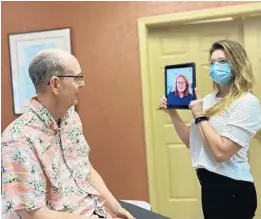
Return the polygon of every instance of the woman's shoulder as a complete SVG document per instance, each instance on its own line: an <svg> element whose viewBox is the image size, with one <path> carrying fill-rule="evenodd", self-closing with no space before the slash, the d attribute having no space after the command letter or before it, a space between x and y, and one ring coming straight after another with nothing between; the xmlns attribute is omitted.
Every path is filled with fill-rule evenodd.
<svg viewBox="0 0 261 219"><path fill-rule="evenodd" d="M193 94L189 92L187 96L192 97L193 97Z"/></svg>
<svg viewBox="0 0 261 219"><path fill-rule="evenodd" d="M233 107L241 105L247 106L251 107L256 106L260 108L260 102L259 100L253 93L249 92L242 95L242 96L234 101L233 100L232 107Z"/></svg>
<svg viewBox="0 0 261 219"><path fill-rule="evenodd" d="M171 91L167 94L167 98L169 98L172 97L170 98L176 97L175 93L172 91Z"/></svg>
<svg viewBox="0 0 261 219"><path fill-rule="evenodd" d="M237 99L233 102L228 110L228 112L231 116L230 121L230 123L237 124L238 127L239 123L244 129L250 131L248 132L253 133L255 134L261 127L261 109L259 99L252 93L246 93L241 96L241 97Z"/></svg>
<svg viewBox="0 0 261 219"><path fill-rule="evenodd" d="M239 104L240 106L240 104L249 105L247 104L254 105L260 105L260 101L259 100L253 93L249 92L248 92L244 94L239 98L233 101L231 107L232 107ZM216 97L216 92L212 92L203 97L203 100L206 101L217 101L222 99L218 97Z"/></svg>
<svg viewBox="0 0 261 219"><path fill-rule="evenodd" d="M233 101L231 105L228 110L228 112L238 115L238 116L247 118L250 116L254 118L259 121L261 118L261 109L259 100L254 94L249 92L244 94L239 98Z"/></svg>

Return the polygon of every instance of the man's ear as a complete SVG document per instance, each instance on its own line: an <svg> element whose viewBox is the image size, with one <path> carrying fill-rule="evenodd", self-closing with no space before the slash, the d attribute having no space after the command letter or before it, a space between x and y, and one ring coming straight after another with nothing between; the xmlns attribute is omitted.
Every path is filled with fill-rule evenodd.
<svg viewBox="0 0 261 219"><path fill-rule="evenodd" d="M52 90L56 96L58 94L60 89L60 85L58 77L54 76L50 79L49 85Z"/></svg>

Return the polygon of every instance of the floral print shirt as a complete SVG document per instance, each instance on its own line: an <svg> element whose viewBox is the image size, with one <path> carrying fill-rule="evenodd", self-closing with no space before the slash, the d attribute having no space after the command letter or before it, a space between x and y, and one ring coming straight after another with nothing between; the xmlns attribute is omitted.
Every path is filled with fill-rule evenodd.
<svg viewBox="0 0 261 219"><path fill-rule="evenodd" d="M35 98L31 100L29 111L21 116L8 126L2 135L1 145L2 155L2 215L7 219L14 219L19 218L17 211L23 209L30 211L46 206L52 210L67 212L82 215L90 216L95 213L106 218L111 218L111 216L104 206L105 201L90 183L90 171L91 165L89 159L89 153L90 149L84 137L82 130L82 125L79 117L75 110L69 110L63 118L61 118L59 127L48 112Z"/></svg>

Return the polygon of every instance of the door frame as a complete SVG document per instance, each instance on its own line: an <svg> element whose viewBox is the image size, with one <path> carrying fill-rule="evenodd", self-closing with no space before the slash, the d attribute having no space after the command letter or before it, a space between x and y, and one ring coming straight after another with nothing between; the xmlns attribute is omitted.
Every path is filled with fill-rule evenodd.
<svg viewBox="0 0 261 219"><path fill-rule="evenodd" d="M162 15L142 18L138 20L138 33L139 43L140 65L142 88L143 110L144 123L145 139L146 150L147 164L148 180L149 196L150 203L153 207L154 211L158 211L157 194L157 190L155 178L155 172L153 171L154 161L153 156L155 155L154 150L155 146L154 145L152 133L153 128L153 124L151 110L155 110L154 107L151 107L150 92L150 81L149 66L148 43L148 29L155 27L159 27L167 25L172 25L172 26L185 24L197 22L203 22L207 20L213 20L229 18L233 18L237 17L242 18L261 14L261 3L249 3L240 5L220 7L193 11L182 12L171 14ZM261 133L259 132L259 138Z"/></svg>

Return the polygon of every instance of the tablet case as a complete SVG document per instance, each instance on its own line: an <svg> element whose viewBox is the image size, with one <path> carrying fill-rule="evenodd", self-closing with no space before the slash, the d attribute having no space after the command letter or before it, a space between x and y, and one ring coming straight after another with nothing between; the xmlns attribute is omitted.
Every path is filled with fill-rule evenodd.
<svg viewBox="0 0 261 219"><path fill-rule="evenodd" d="M169 65L165 66L165 94L166 98L168 94L168 89L167 85L168 81L167 82L168 76L167 78L167 73L169 69L173 69L186 68L191 67L192 69L192 81L193 79L192 87L195 88L196 86L196 64L194 62L190 62L188 63L184 63L172 65ZM187 105L168 105L168 108L181 109L189 109L189 106ZM194 88L193 91L193 100L197 99L196 98Z"/></svg>

